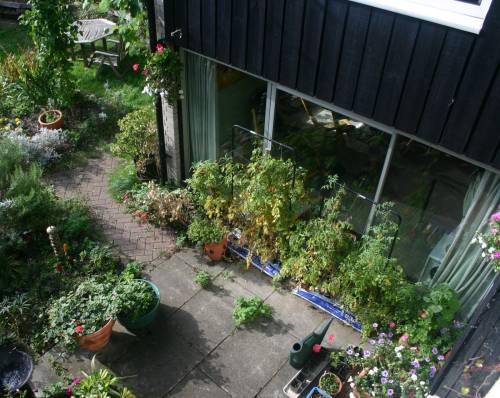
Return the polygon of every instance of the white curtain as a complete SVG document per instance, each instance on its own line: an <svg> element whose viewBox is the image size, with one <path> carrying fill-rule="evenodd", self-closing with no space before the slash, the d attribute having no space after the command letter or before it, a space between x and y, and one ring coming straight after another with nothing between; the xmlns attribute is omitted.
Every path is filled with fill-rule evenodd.
<svg viewBox="0 0 500 398"><path fill-rule="evenodd" d="M200 56L186 52L185 64L186 82L186 96L191 152L191 161L194 162L202 160L212 160L216 159L217 146L216 129L216 65L209 60Z"/></svg>
<svg viewBox="0 0 500 398"><path fill-rule="evenodd" d="M495 276L492 266L487 258L482 258L481 249L477 244L470 244L477 230L487 234L489 217L497 208L500 198L500 176L485 170L471 185L464 201L464 217L457 228L457 233L438 270L430 282L431 286L445 282L459 294L461 305L461 314L468 320L477 306L492 286Z"/></svg>

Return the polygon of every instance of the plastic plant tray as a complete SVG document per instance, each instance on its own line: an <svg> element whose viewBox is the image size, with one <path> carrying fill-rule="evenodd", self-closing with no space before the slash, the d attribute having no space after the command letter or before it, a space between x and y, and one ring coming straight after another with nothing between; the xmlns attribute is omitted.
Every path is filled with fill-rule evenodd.
<svg viewBox="0 0 500 398"><path fill-rule="evenodd" d="M362 328L362 325L351 312L343 310L339 304L332 300L318 293L308 291L304 289L300 288L296 288L292 290L293 294L304 299L320 309L328 313L337 319L341 321L355 329L356 331L361 332Z"/></svg>
<svg viewBox="0 0 500 398"><path fill-rule="evenodd" d="M315 397L315 393L320 395L321 397L328 398L332 398L332 396L327 393L323 390L318 387L314 387L309 393L307 396L307 398L313 398Z"/></svg>
<svg viewBox="0 0 500 398"><path fill-rule="evenodd" d="M284 394L290 398L306 397L306 393L311 386L319 377L321 373L329 364L329 352L323 349L319 354L313 355L303 368L297 372L289 382L284 386L283 390Z"/></svg>
<svg viewBox="0 0 500 398"><path fill-rule="evenodd" d="M258 269L267 275L273 277L279 273L281 266L280 262L274 263L268 261L263 265L261 261L259 256L252 256L251 265ZM245 260L248 258L249 250L241 246L235 244L230 241L228 243L228 249L234 254Z"/></svg>

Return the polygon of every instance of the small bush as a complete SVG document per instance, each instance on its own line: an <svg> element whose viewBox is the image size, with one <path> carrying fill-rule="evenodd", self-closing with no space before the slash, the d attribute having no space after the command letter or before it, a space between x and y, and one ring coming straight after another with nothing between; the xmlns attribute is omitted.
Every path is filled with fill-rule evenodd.
<svg viewBox="0 0 500 398"><path fill-rule="evenodd" d="M192 222L189 226L187 232L188 237L192 242L206 244L212 243L219 242L224 238L228 231L219 221L214 220L210 220L203 217L199 216L194 218Z"/></svg>
<svg viewBox="0 0 500 398"><path fill-rule="evenodd" d="M251 322L261 317L265 317L266 318L271 316L272 311L271 307L263 302L263 300L258 297L249 298L249 299L242 297L238 297L235 302L235 307L233 311L233 318L237 327L238 326Z"/></svg>
<svg viewBox="0 0 500 398"><path fill-rule="evenodd" d="M194 282L204 289L208 288L211 284L212 282L212 278L211 276L208 272L204 271L198 271L194 279Z"/></svg>
<svg viewBox="0 0 500 398"><path fill-rule="evenodd" d="M109 177L108 182L108 188L109 192L114 199L118 201L123 201L123 198L126 193L133 190L137 188L140 182L137 176L134 164L131 162L122 162L117 168L113 170Z"/></svg>

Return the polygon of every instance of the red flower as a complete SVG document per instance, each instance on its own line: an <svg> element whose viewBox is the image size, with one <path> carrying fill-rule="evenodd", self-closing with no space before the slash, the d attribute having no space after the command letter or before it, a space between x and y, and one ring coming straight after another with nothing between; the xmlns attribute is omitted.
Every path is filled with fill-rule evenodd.
<svg viewBox="0 0 500 398"><path fill-rule="evenodd" d="M149 73L148 69L144 69L142 72L143 77L144 76L148 76L149 74Z"/></svg>
<svg viewBox="0 0 500 398"><path fill-rule="evenodd" d="M78 334L82 333L84 331L84 327L81 325L79 325L75 327L75 332Z"/></svg>
<svg viewBox="0 0 500 398"><path fill-rule="evenodd" d="M314 344L312 348L313 352L318 353L321 351L321 345L319 344Z"/></svg>
<svg viewBox="0 0 500 398"><path fill-rule="evenodd" d="M137 62L135 65L134 63L132 67L135 72L137 72L139 69L139 65Z"/></svg>
<svg viewBox="0 0 500 398"><path fill-rule="evenodd" d="M156 46L156 48L157 52L162 53L163 53L164 49L164 46L160 43L159 42Z"/></svg>
<svg viewBox="0 0 500 398"><path fill-rule="evenodd" d="M394 322L390 322L389 324L389 328L392 329L396 328L396 324Z"/></svg>
<svg viewBox="0 0 500 398"><path fill-rule="evenodd" d="M67 388L66 390L66 394L67 396L71 396L73 395L73 391L72 388Z"/></svg>
<svg viewBox="0 0 500 398"><path fill-rule="evenodd" d="M331 335L328 337L328 341L331 343L334 341L335 337L334 335Z"/></svg>
<svg viewBox="0 0 500 398"><path fill-rule="evenodd" d="M55 270L58 274L59 273L62 271L62 265L61 263L57 263L55 266Z"/></svg>

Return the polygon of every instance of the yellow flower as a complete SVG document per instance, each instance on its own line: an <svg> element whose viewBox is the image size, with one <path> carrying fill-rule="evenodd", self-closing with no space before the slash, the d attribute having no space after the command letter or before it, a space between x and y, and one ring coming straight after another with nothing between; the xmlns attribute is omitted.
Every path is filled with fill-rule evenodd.
<svg viewBox="0 0 500 398"><path fill-rule="evenodd" d="M17 119L16 117L15 122L18 127L21 123L21 120L18 118Z"/></svg>

